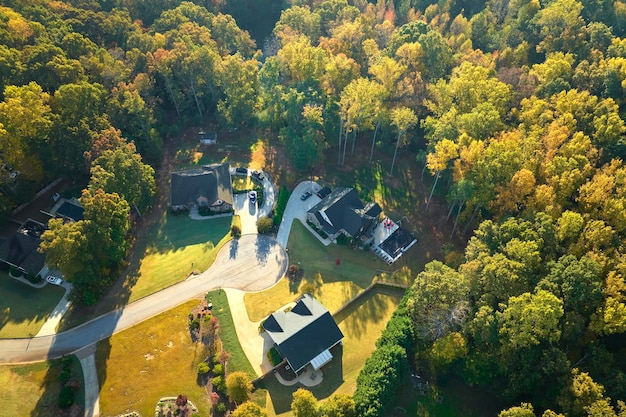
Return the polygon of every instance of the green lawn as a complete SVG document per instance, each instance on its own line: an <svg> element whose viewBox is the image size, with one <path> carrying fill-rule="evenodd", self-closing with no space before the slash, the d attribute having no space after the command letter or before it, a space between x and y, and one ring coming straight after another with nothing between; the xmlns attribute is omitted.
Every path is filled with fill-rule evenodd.
<svg viewBox="0 0 626 417"><path fill-rule="evenodd" d="M211 218L206 220L193 220L186 216L177 216L164 214L162 220L157 224L138 237L135 253L140 258L134 266L134 271L129 276L127 284L131 285L129 303L183 280L193 271L204 271L211 265L222 245L231 238L229 233L232 217Z"/></svg>
<svg viewBox="0 0 626 417"><path fill-rule="evenodd" d="M210 404L205 389L196 382L197 375L196 368L202 357L202 347L192 342L188 329L188 314L199 304L199 300L194 300L159 315L98 343L96 361L100 383L100 407L102 415L115 415L128 411L137 410L144 416L153 415L155 405L160 397L184 394L197 405L202 415L209 415Z"/></svg>
<svg viewBox="0 0 626 417"><path fill-rule="evenodd" d="M64 290L58 286L47 285L40 289L32 287L10 278L7 272L0 271L0 314L0 338L9 338L26 337L37 334L53 309L64 294Z"/></svg>
<svg viewBox="0 0 626 417"><path fill-rule="evenodd" d="M289 264L299 264L304 271L304 277L301 283L293 284L286 279L281 280L277 285L265 291L258 293L246 294L244 300L251 321L259 321L277 309L291 301L299 295L304 285L315 287L314 294L329 311L334 312L346 302L370 285L373 279L379 272L387 267L375 254L344 246L332 245L326 247L322 244L304 227L300 221L294 221L291 230L288 243ZM335 263L338 258L341 264Z"/></svg>
<svg viewBox="0 0 626 417"><path fill-rule="evenodd" d="M319 385L310 389L316 397L321 400L326 398L333 394L347 393L352 394L356 387L356 379L364 365L365 361L371 354L375 348L375 343L402 298L402 291L377 287L346 309L335 318L344 335L343 346L337 346L331 352L334 357L332 361L322 369L324 381ZM293 392L301 386L299 384L289 387L282 385L271 375L264 381L264 385L268 390L270 400L267 407L270 415L291 416L290 407Z"/></svg>
<svg viewBox="0 0 626 417"><path fill-rule="evenodd" d="M4 416L21 417L33 416L42 417L54 417L59 415L56 406L60 386L58 379L61 368L61 360L55 360L25 365L13 366L0 366L0 385L2 389L2 395L0 395L0 414ZM80 386L84 387L81 368L78 359L71 355L71 376L79 381ZM84 389L79 389L76 395L76 402L84 406Z"/></svg>

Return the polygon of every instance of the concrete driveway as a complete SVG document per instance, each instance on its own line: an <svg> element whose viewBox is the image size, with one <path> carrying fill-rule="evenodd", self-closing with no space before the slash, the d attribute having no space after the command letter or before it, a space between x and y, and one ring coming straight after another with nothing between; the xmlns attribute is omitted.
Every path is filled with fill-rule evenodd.
<svg viewBox="0 0 626 417"><path fill-rule="evenodd" d="M0 339L0 363L16 363L40 361L50 358L57 358L74 352L96 342L194 298L201 296L208 291L220 288L235 288L247 291L260 291L273 285L284 276L288 263L287 255L281 246L273 239L263 235L244 235L239 239L228 242L220 251L213 265L205 272L139 300L68 331L62 333L29 339Z"/></svg>
<svg viewBox="0 0 626 417"><path fill-rule="evenodd" d="M328 246L331 242L327 239L323 239L306 224L306 216L308 210L322 200L315 194L322 187L314 181L304 181L296 186L291 195L286 206L277 236L277 240L280 245L286 248L292 223L294 219L299 219L305 227L325 245ZM303 202L300 196L307 191L311 191L313 195Z"/></svg>

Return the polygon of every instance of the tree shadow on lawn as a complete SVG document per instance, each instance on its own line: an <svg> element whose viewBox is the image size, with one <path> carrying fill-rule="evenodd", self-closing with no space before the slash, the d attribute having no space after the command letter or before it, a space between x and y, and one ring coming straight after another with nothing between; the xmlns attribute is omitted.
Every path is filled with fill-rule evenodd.
<svg viewBox="0 0 626 417"><path fill-rule="evenodd" d="M0 329L3 329L7 324L12 323L16 324L32 322L44 322L63 295L63 289L51 285L47 285L41 288L35 288L11 278L3 270L0 274L0 291L3 301L0 306ZM18 335L18 337L28 337L28 334ZM38 332L33 330L34 333Z"/></svg>
<svg viewBox="0 0 626 417"><path fill-rule="evenodd" d="M388 297L378 297L381 295L395 297L401 299L404 294L404 290L398 289L375 286L367 293L357 299L333 317L338 325L342 325L347 334L344 336L355 337L368 332L370 324L377 323L388 309L387 303Z"/></svg>
<svg viewBox="0 0 626 417"><path fill-rule="evenodd" d="M259 388L267 389L272 401L276 415L291 411L292 394L299 388L304 388L312 392L317 399L321 400L330 396L344 383L343 374L343 347L340 343L330 351L333 356L333 360L322 368L323 380L320 384L314 387L306 387L299 383L292 386L286 386L281 384L272 373L266 375L262 380L257 383Z"/></svg>
<svg viewBox="0 0 626 417"><path fill-rule="evenodd" d="M73 385L77 386L74 391L75 404L83 409L85 406L85 393L84 380L80 363L78 358L74 355L69 355L60 359L46 361L47 370L40 387L44 389L42 394L34 408L29 415L32 417L54 417L58 416L60 411L57 406L57 402L62 385L60 379L63 367L62 363L65 360L69 361L69 369L70 369L68 385Z"/></svg>

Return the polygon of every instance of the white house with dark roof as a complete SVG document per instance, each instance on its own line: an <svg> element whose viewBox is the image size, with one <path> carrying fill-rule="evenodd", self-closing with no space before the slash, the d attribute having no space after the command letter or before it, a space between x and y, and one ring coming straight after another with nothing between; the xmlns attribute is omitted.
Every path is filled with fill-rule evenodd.
<svg viewBox="0 0 626 417"><path fill-rule="evenodd" d="M307 212L307 220L326 233L332 240L341 234L355 239L372 232L378 223L382 209L377 203L371 202L366 205L360 199L356 191L352 188L338 188L326 196L316 205Z"/></svg>
<svg viewBox="0 0 626 417"><path fill-rule="evenodd" d="M216 212L228 212L232 210L233 206L233 199L232 184L229 163L206 165L197 169L175 172L171 173L170 196L170 208L177 210L184 208L201 207L207 207L209 211Z"/></svg>
<svg viewBox="0 0 626 417"><path fill-rule="evenodd" d="M277 311L270 315L262 325L264 329L271 338L278 353L286 360L293 371L297 374L310 364L316 371L332 360L331 349L341 342L344 336L328 310L311 295L306 294L301 297L293 308L288 311Z"/></svg>

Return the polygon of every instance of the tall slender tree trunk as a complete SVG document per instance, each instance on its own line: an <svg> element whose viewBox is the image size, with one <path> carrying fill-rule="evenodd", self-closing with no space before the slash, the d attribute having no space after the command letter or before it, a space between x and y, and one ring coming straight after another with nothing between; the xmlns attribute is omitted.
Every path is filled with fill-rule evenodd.
<svg viewBox="0 0 626 417"><path fill-rule="evenodd" d="M203 116L202 113L201 109L194 85L193 80L190 79L190 87L192 91L196 105L200 118L202 119Z"/></svg>
<svg viewBox="0 0 626 417"><path fill-rule="evenodd" d="M423 182L423 179L425 171L427 167L427 163L425 161L421 172L421 177L420 181Z"/></svg>
<svg viewBox="0 0 626 417"><path fill-rule="evenodd" d="M454 200L451 205L447 216L446 221L449 220L450 217L454 208L456 205L456 200Z"/></svg>
<svg viewBox="0 0 626 417"><path fill-rule="evenodd" d="M373 136L370 154L369 163L371 164L373 156L374 149L377 133L379 129L380 123L380 121L377 121L374 134Z"/></svg>
<svg viewBox="0 0 626 417"><path fill-rule="evenodd" d="M347 153L348 136L349 132L346 128L345 132L343 153L341 165L342 167L345 165L346 151Z"/></svg>
<svg viewBox="0 0 626 417"><path fill-rule="evenodd" d="M427 205L425 209L425 212L427 212L435 189L438 181L439 180L441 171L437 171L437 172L434 183L431 190L427 203Z"/></svg>
<svg viewBox="0 0 626 417"><path fill-rule="evenodd" d="M458 207L454 225L452 231L450 235L449 241L451 241L458 224L458 222L460 215L461 210L465 203L465 201L461 201L463 202L459 202L459 207Z"/></svg>
<svg viewBox="0 0 626 417"><path fill-rule="evenodd" d="M466 234L474 219L480 207L481 207L480 204L477 204L473 212L471 217L463 231L463 235L465 235Z"/></svg>
<svg viewBox="0 0 626 417"><path fill-rule="evenodd" d="M392 177L394 168L400 141L401 136L403 132L399 130L395 149L391 167L390 172L390 177L391 175Z"/></svg>
<svg viewBox="0 0 626 417"><path fill-rule="evenodd" d="M172 88L171 83L167 77L164 77L168 91L175 107L177 114L177 115L180 119L180 110L177 102L173 93L173 89Z"/></svg>
<svg viewBox="0 0 626 417"><path fill-rule="evenodd" d="M338 153L338 165L341 165L341 149L343 130L343 117L340 117L340 130L339 134Z"/></svg>
<svg viewBox="0 0 626 417"><path fill-rule="evenodd" d="M351 156L354 156L355 149L355 145L357 132L358 128L357 130L356 127L353 133L353 138L351 152Z"/></svg>

